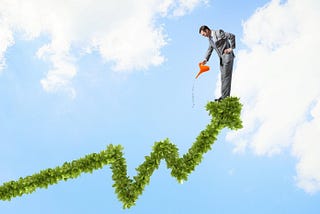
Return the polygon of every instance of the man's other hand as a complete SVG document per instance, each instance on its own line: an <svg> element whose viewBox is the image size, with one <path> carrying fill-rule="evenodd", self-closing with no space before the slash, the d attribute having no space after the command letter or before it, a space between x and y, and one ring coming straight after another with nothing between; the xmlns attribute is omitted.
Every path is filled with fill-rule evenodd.
<svg viewBox="0 0 320 214"><path fill-rule="evenodd" d="M229 48L224 50L224 54L228 54L232 52L232 48Z"/></svg>

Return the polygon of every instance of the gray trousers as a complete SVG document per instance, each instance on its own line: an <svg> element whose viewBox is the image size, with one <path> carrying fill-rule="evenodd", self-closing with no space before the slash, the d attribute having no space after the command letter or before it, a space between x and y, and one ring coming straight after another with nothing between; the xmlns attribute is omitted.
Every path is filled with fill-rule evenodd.
<svg viewBox="0 0 320 214"><path fill-rule="evenodd" d="M231 60L224 60L220 58L220 62L221 80L221 98L223 99L229 96L230 96L231 88L232 73L233 67L233 59Z"/></svg>

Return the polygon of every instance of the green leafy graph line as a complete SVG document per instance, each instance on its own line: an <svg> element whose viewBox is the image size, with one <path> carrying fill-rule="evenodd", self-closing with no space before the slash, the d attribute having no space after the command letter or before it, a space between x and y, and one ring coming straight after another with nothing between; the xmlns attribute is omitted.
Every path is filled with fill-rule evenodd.
<svg viewBox="0 0 320 214"><path fill-rule="evenodd" d="M113 186L117 195L119 200L123 203L123 208L129 208L134 205L146 186L150 182L150 178L153 173L159 166L162 159L166 160L167 168L171 168L171 175L177 179L180 183L186 180L188 176L202 160L203 155L210 150L218 135L221 130L226 127L235 130L242 128L242 122L240 117L242 105L237 97L229 97L219 102L209 102L206 107L212 117L211 121L206 127L197 137L196 140L187 152L180 158L177 146L166 139L155 143L152 151L149 156L145 156L145 160L141 165L136 168L137 175L131 178L127 175L127 165L122 151L123 147L120 145L108 145L107 148L99 153L93 153L72 162L66 162L61 166L42 170L38 173L23 178L21 177L17 180L3 183L0 187L0 200L10 200L15 197L34 192L38 188L46 188L50 185L55 184L62 180L75 179L83 173L91 173L95 170L103 168L106 165L110 165L114 182Z"/></svg>

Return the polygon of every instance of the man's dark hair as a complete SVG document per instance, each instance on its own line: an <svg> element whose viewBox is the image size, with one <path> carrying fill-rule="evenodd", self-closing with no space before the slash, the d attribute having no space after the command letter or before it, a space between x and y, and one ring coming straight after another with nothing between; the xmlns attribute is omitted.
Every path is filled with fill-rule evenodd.
<svg viewBox="0 0 320 214"><path fill-rule="evenodd" d="M202 25L199 29L199 33L200 35L201 31L210 30L210 28L208 26L204 25Z"/></svg>

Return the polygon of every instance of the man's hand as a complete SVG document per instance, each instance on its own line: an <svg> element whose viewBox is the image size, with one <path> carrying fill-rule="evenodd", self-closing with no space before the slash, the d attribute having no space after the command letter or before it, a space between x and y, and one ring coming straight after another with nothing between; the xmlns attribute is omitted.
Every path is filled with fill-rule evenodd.
<svg viewBox="0 0 320 214"><path fill-rule="evenodd" d="M224 50L224 54L228 54L232 52L232 48L229 48Z"/></svg>
<svg viewBox="0 0 320 214"><path fill-rule="evenodd" d="M207 62L207 61L206 59L201 62L204 66Z"/></svg>

